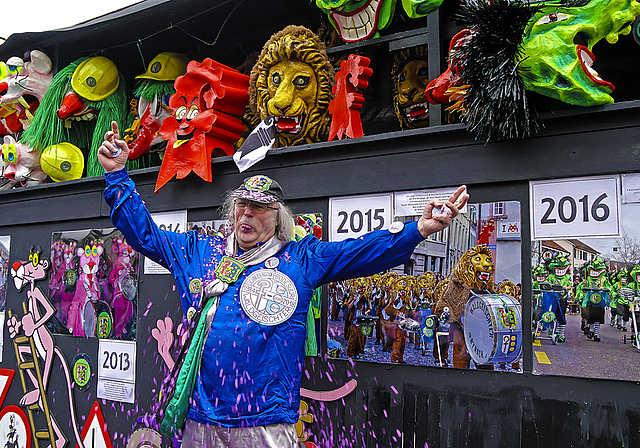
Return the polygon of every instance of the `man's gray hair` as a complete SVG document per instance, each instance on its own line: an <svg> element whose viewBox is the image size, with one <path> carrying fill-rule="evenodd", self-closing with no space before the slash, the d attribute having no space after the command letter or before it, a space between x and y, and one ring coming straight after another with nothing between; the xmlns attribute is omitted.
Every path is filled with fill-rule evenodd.
<svg viewBox="0 0 640 448"><path fill-rule="evenodd" d="M277 238L282 241L293 241L295 238L295 222L293 218L293 214L289 207L279 202L277 202L279 208L276 214L277 223L275 233ZM231 196L231 192L228 192L225 197L223 204L220 206L219 211L221 218L228 219L233 228L235 224L234 214L236 197Z"/></svg>

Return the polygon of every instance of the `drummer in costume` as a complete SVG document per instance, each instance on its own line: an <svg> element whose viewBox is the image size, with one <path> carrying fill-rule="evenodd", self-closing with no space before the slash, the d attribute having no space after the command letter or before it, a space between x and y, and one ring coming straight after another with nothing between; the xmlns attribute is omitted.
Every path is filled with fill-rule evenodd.
<svg viewBox="0 0 640 448"><path fill-rule="evenodd" d="M348 338L347 355L350 357L359 357L364 353L367 337L367 333L371 326L365 325L361 322L361 317L366 316L371 317L372 308L371 297L371 286L370 279L366 277L360 277L353 280L352 299L349 305L349 315L352 316Z"/></svg>
<svg viewBox="0 0 640 448"><path fill-rule="evenodd" d="M433 357L439 364L442 359L441 367L448 367L448 358L450 343L448 336L445 338L438 335L439 332L444 333L448 333L450 325L447 321L449 311L448 307L444 307L441 311L440 315L435 315L435 305L444 292L450 280L450 277L446 277L437 283L433 294L433 299L432 314L436 317L435 324L434 334Z"/></svg>
<svg viewBox="0 0 640 448"><path fill-rule="evenodd" d="M600 342L599 329L600 331L600 325L604 323L604 310L609 301L609 292L611 289L611 285L606 274L607 271L606 266L600 258L597 258L584 267L584 280L576 287L576 298L582 305L581 313L582 315L582 329L589 339L593 339L596 342Z"/></svg>
<svg viewBox="0 0 640 448"><path fill-rule="evenodd" d="M392 321L393 317L386 312L386 307L389 305L393 298L393 284L399 276L399 274L393 271L383 274L380 281L381 289L378 307L380 311L379 316L379 324L381 328L382 338L382 351L389 352L392 350L393 341L395 340L396 326Z"/></svg>
<svg viewBox="0 0 640 448"><path fill-rule="evenodd" d="M370 233L356 239L328 243L309 235L298 242L292 241L294 226L291 214L284 204L283 190L277 182L265 176L250 177L228 194L225 203L235 230L227 239L193 232L175 233L160 229L156 226L125 169L129 148L120 138L115 121L98 152L99 160L106 172L105 200L111 206L111 219L133 248L170 270L174 277L185 315L195 309L193 336L173 390L165 390L161 397L171 397L159 429L172 435L183 429L183 446L198 447L205 440L216 441L216 446L237 447L246 445L274 448L298 448L295 424L298 420L301 377L304 362L307 313L313 290L321 284L373 274L406 262L416 246L428 236L447 227L468 199L461 186L445 204L448 209L443 213L433 213L442 203L434 200L427 205L418 221Z"/></svg>
<svg viewBox="0 0 640 448"><path fill-rule="evenodd" d="M372 315L376 316L379 319L376 319L374 324L376 341L375 342L376 345L380 345L384 339L382 333L382 328L380 322L380 314L381 284L381 280L384 274L382 273L378 273L371 276L370 278L372 289L371 295L373 308Z"/></svg>
<svg viewBox="0 0 640 448"><path fill-rule="evenodd" d="M471 359L467 349L463 331L463 319L461 319L471 291L479 293L484 292L494 293L494 264L490 249L486 246L480 245L469 249L461 258L456 265L450 281L442 295L434 306L434 313L438 316L445 314L445 308L449 309L448 322L451 323L450 330L450 335L453 342L453 366L457 368L469 368ZM478 369L493 370L493 365L476 365Z"/></svg>
<svg viewBox="0 0 640 448"><path fill-rule="evenodd" d="M433 295L436 284L436 277L433 272L427 271L416 278L416 290L417 306L413 313L410 314L410 317L419 322L421 330L417 335L416 348L424 349L426 343L431 341L433 337L433 324L429 325L427 318L432 314L431 309L433 302ZM435 322L435 319L430 319L429 322Z"/></svg>
<svg viewBox="0 0 640 448"><path fill-rule="evenodd" d="M618 330L626 332L630 316L630 301L632 301L634 296L634 284L627 268L623 268L616 272L611 292L611 301L610 305L611 311L611 326L614 327L614 319Z"/></svg>
<svg viewBox="0 0 640 448"><path fill-rule="evenodd" d="M564 255L558 253L550 259L547 263L549 274L546 280L552 284L558 284L562 286L563 290L559 298L557 305L553 311L558 324L558 342L563 343L566 341L565 333L566 323L566 311L572 290L572 285L570 269L570 263Z"/></svg>
<svg viewBox="0 0 640 448"><path fill-rule="evenodd" d="M386 306L385 311L390 317L391 324L396 326L394 337L392 343L391 362L396 363L405 363L403 359L406 346L407 333L405 324L408 322L416 322L407 317L411 309L410 304L412 293L412 276L401 276L393 284L393 300Z"/></svg>

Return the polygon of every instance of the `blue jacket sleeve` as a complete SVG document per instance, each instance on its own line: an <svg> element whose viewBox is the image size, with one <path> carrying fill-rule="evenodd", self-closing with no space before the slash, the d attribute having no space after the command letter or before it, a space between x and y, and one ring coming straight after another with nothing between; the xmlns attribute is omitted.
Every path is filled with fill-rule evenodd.
<svg viewBox="0 0 640 448"><path fill-rule="evenodd" d="M152 219L138 192L136 191L134 182L130 179L125 169L113 172L105 173L106 187L104 191L104 198L111 208L111 219L116 228L122 232L126 240L133 248L147 257L167 268L175 275L185 269L193 258L192 253L196 250L195 237L192 233L176 233L159 229Z"/></svg>
<svg viewBox="0 0 640 448"><path fill-rule="evenodd" d="M299 259L303 271L307 273L307 280L312 287L335 281L372 275L399 265L407 261L415 248L423 239L417 229L417 221L406 224L401 232L394 234L386 230L375 231L354 239L348 239L341 242L321 242L317 238L308 236L301 241Z"/></svg>

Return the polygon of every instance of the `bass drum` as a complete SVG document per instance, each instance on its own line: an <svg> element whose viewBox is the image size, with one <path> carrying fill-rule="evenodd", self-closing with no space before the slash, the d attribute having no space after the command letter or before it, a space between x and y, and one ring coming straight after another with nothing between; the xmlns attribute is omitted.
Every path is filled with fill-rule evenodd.
<svg viewBox="0 0 640 448"><path fill-rule="evenodd" d="M468 352L475 363L481 365L503 363L511 363L515 361L521 356L522 348L522 328L521 305L512 297L505 294L478 294L472 293L471 297L467 303L464 313L464 336Z"/></svg>
<svg viewBox="0 0 640 448"><path fill-rule="evenodd" d="M90 301L85 304L82 319L83 328L86 337L97 337L105 340L111 336L113 325L113 314L109 305L109 304L101 300Z"/></svg>

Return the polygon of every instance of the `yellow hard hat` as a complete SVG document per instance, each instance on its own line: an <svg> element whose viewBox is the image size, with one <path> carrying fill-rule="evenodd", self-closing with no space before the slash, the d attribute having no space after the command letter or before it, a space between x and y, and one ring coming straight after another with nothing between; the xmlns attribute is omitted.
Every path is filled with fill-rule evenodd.
<svg viewBox="0 0 640 448"><path fill-rule="evenodd" d="M136 79L148 79L160 81L173 81L179 76L185 74L189 58L184 54L172 52L162 52L155 57L149 64L146 72L142 75L136 76Z"/></svg>
<svg viewBox="0 0 640 448"><path fill-rule="evenodd" d="M46 173L52 180L56 182L77 179L81 178L84 168L84 157L81 150L73 144L66 142L62 142L48 147L42 152L40 161L42 171Z"/></svg>
<svg viewBox="0 0 640 448"><path fill-rule="evenodd" d="M82 97L91 101L99 101L105 99L116 91L119 85L119 77L118 70L114 63L105 57L99 56L84 60L75 70L72 76L71 83L73 90Z"/></svg>

